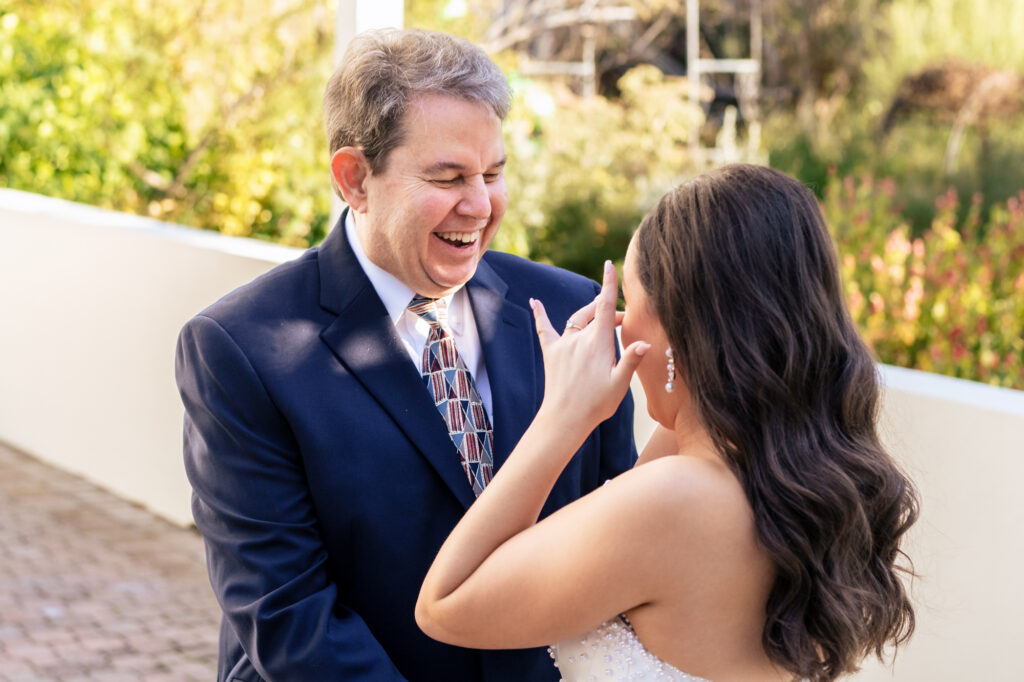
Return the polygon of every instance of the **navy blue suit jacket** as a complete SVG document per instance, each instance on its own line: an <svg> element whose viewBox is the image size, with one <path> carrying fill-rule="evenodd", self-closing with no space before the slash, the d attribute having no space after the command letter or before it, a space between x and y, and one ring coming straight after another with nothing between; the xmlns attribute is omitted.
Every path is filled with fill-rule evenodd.
<svg viewBox="0 0 1024 682"><path fill-rule="evenodd" d="M223 612L218 680L430 680L506 682L558 679L544 650L477 651L444 645L428 638L416 627L413 610L420 584L440 545L474 498L444 422L429 397L420 373L401 345L389 316L357 261L339 223L322 244L226 296L188 322L179 336L175 370L185 409L185 465L193 490L193 515L206 543L209 575ZM556 327L596 294L594 281L499 252L488 252L467 285L493 394L494 466L500 467L535 414L543 394L543 366L527 298L542 299ZM544 516L633 465L632 404L628 397L617 413L591 435L558 480L544 509Z"/></svg>

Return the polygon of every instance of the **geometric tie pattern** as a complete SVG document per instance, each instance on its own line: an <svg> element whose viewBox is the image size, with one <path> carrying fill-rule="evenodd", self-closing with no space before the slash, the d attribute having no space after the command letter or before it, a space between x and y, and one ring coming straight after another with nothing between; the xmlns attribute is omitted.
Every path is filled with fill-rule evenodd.
<svg viewBox="0 0 1024 682"><path fill-rule="evenodd" d="M461 464L477 497L493 476L493 435L490 423L472 376L457 351L454 338L447 324L447 309L443 300L431 299L416 295L407 309L425 320L431 326L423 352L421 370L429 392L447 425L450 436L458 452Z"/></svg>

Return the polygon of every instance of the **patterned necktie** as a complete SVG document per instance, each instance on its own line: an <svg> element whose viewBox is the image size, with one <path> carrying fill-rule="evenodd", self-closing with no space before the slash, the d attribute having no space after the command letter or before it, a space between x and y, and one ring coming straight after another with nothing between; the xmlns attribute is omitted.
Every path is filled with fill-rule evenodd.
<svg viewBox="0 0 1024 682"><path fill-rule="evenodd" d="M479 495L492 477L493 464L492 447L493 434L490 422L472 376L457 351L454 338L447 324L447 310L443 300L427 298L417 295L407 309L429 323L430 329L423 352L421 371L430 394L447 425L450 436L459 454L461 464L472 486L475 495Z"/></svg>

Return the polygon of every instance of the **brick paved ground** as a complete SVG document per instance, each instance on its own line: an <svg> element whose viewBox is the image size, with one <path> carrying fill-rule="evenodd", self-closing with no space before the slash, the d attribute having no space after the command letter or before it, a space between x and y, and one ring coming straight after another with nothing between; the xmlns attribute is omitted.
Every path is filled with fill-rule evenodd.
<svg viewBox="0 0 1024 682"><path fill-rule="evenodd" d="M78 478L55 469L0 443L0 682L171 681L214 680L219 612L206 578L202 542L195 531L181 529Z"/></svg>

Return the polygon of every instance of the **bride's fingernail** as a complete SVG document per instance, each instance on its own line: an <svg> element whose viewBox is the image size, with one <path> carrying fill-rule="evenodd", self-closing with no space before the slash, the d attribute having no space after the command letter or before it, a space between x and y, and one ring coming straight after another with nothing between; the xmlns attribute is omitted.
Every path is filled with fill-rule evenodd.
<svg viewBox="0 0 1024 682"><path fill-rule="evenodd" d="M651 347L651 345L647 343L640 343L636 348L635 352L638 356L642 356L646 354Z"/></svg>
<svg viewBox="0 0 1024 682"><path fill-rule="evenodd" d="M529 298L529 304L531 308L531 309L535 310L536 308L536 301L533 297Z"/></svg>
<svg viewBox="0 0 1024 682"><path fill-rule="evenodd" d="M611 260L606 260L604 265L605 269L606 272L610 272L614 270L614 267Z"/></svg>

